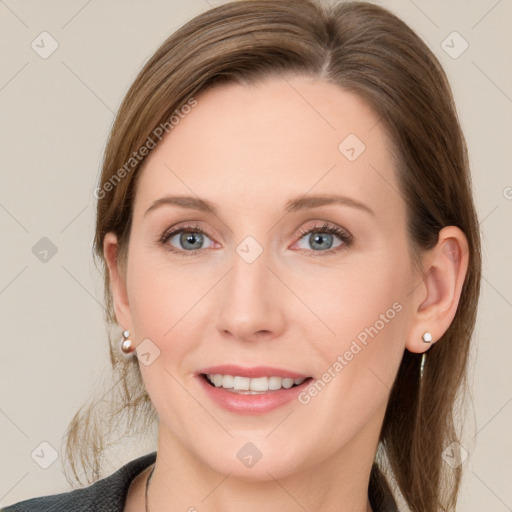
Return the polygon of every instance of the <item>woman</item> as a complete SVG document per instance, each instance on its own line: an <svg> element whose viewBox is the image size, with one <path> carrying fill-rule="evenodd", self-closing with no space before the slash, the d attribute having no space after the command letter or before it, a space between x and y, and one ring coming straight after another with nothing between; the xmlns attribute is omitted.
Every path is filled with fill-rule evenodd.
<svg viewBox="0 0 512 512"><path fill-rule="evenodd" d="M366 3L341 3L330 8L308 1L267 0L230 2L198 16L172 35L147 63L124 98L108 143L97 198L96 250L105 271L105 294L109 323L118 328L110 344L112 363L124 394L123 407L131 423L145 427L158 417L158 450L131 462L112 475L71 493L33 499L7 508L8 512L36 510L197 511L261 510L392 511L400 496L412 511L455 510L461 470L443 464L442 451L457 440L453 419L455 399L464 382L469 344L474 327L481 272L480 243L465 146L447 79L434 55L404 23L383 8ZM94 429L94 404L76 416L68 432L68 452L75 476L81 468L98 479L103 433Z"/></svg>

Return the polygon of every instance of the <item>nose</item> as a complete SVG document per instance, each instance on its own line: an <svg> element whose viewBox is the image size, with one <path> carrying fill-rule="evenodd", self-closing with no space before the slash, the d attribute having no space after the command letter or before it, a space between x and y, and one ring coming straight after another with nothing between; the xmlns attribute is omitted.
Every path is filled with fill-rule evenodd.
<svg viewBox="0 0 512 512"><path fill-rule="evenodd" d="M236 253L234 254L232 269L225 278L218 297L220 305L217 318L217 328L222 336L241 341L271 340L280 336L285 328L285 304L288 299L284 296L285 288L268 266L267 252L263 251L261 255L250 264Z"/></svg>

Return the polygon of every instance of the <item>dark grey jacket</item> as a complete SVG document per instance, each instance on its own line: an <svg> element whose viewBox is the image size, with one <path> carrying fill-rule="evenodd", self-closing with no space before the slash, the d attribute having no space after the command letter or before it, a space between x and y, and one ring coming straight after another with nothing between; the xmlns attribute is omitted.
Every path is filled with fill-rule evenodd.
<svg viewBox="0 0 512 512"><path fill-rule="evenodd" d="M128 489L133 479L156 460L156 452L152 452L130 462L108 477L102 479L87 487L63 493L29 499L3 508L0 512L123 512ZM397 512L397 508L390 491L376 465L372 471L370 483L369 496L372 507L375 512Z"/></svg>
<svg viewBox="0 0 512 512"><path fill-rule="evenodd" d="M133 479L156 460L156 452L153 452L131 461L111 475L87 487L63 493L29 499L3 508L0 512L122 512L129 487Z"/></svg>

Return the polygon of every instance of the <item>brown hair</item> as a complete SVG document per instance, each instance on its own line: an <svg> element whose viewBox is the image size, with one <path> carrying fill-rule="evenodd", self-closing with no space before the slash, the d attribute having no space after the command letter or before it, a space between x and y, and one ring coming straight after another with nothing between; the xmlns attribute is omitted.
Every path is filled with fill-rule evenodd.
<svg viewBox="0 0 512 512"><path fill-rule="evenodd" d="M208 86L230 81L255 82L273 76L296 74L312 76L337 85L360 96L378 115L392 142L400 190L408 209L408 232L412 258L417 264L421 252L436 245L440 228L451 225L461 228L469 243L469 266L455 318L443 337L429 351L423 380L420 387L420 355L405 351L390 397L380 439L392 476L411 511L451 510L455 507L462 469L443 466L442 451L457 438L454 422L456 398L465 385L468 350L475 323L481 271L480 238L472 196L467 151L447 78L434 54L406 24L384 8L364 2L346 2L327 7L310 0L245 0L223 4L194 18L167 39L141 70L121 105L106 148L98 198L95 251L104 272L107 322L112 329L116 324L102 244L107 231L118 235L121 265L128 245L137 175L145 159L133 163L113 187L106 186L140 147L157 141L154 128L166 124L175 112ZM126 433L137 427L146 428L157 417L142 382L136 357L129 361L119 355L119 333L110 339L110 356L117 385L112 392L119 393L116 409L114 399L110 421L94 402L76 414L67 432L67 454L77 481L77 463L97 479L106 435L114 430L115 420L127 416ZM107 434L100 430L100 422L110 426Z"/></svg>

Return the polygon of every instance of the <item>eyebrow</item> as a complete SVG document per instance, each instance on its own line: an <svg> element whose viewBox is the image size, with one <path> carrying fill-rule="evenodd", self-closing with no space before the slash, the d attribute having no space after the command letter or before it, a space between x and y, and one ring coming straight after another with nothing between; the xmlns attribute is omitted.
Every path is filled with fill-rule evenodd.
<svg viewBox="0 0 512 512"><path fill-rule="evenodd" d="M330 194L326 195L303 196L292 199L287 202L284 207L284 214L295 212L333 204L338 204L353 207L375 216L375 212L365 204L347 196L339 195ZM199 198L191 196L165 196L154 201L144 214L144 217L151 211L163 206L173 206L205 212L210 212L217 216L218 211L215 205L209 201Z"/></svg>

